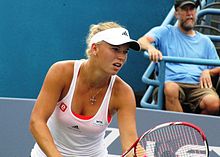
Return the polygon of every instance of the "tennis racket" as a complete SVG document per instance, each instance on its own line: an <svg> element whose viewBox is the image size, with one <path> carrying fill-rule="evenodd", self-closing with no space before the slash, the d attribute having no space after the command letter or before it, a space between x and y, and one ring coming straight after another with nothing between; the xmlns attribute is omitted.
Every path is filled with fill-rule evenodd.
<svg viewBox="0 0 220 157"><path fill-rule="evenodd" d="M191 123L187 122L170 122L162 124L161 124L147 131L141 136L137 139L135 143L124 153L123 153L122 157L125 157L132 153L135 157L208 157L209 155L209 149L207 139L203 131L197 126Z"/></svg>

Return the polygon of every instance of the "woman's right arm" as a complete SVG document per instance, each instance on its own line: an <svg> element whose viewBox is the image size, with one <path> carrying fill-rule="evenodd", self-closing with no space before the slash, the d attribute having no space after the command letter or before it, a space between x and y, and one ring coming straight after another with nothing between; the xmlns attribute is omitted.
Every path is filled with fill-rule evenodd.
<svg viewBox="0 0 220 157"><path fill-rule="evenodd" d="M30 130L33 136L40 147L47 156L48 157L61 157L61 155L57 149L55 145L52 137L48 127L47 126L47 121L53 112L57 103L59 100L62 91L64 86L64 82L62 77L63 71L62 64L57 63L53 65L52 65L48 72L46 76L42 87L35 104L31 114L30 121Z"/></svg>

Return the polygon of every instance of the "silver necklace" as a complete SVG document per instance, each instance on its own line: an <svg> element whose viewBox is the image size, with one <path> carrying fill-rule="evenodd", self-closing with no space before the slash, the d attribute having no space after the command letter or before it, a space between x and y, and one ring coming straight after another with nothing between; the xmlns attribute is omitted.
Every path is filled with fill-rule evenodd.
<svg viewBox="0 0 220 157"><path fill-rule="evenodd" d="M96 100L96 96L102 91L104 87L100 89L96 92L96 94L92 96L91 96L89 100L92 105L95 104Z"/></svg>

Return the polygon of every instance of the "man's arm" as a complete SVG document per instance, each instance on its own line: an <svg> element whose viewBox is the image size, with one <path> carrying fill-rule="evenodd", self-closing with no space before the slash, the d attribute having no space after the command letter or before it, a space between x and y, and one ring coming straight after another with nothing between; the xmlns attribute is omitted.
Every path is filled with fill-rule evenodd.
<svg viewBox="0 0 220 157"><path fill-rule="evenodd" d="M202 72L200 78L200 82L201 88L210 88L212 87L212 83L211 76L216 76L220 74L220 67L218 67L211 69L207 69L203 71Z"/></svg>
<svg viewBox="0 0 220 157"><path fill-rule="evenodd" d="M217 68L210 69L209 72L211 76L215 76L220 75L220 67L215 67Z"/></svg>
<svg viewBox="0 0 220 157"><path fill-rule="evenodd" d="M146 35L142 36L142 37L138 39L138 41L141 47L141 50L145 51L146 50L147 50L149 55L149 59L155 62L158 62L158 60L162 60L162 53L151 44L155 41L154 40L152 37L148 36L144 36Z"/></svg>

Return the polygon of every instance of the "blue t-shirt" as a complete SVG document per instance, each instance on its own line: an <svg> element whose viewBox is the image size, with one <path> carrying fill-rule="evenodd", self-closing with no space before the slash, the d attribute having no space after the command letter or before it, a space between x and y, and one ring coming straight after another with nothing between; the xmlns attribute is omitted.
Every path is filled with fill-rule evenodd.
<svg viewBox="0 0 220 157"><path fill-rule="evenodd" d="M166 25L168 26L163 26L155 27L149 31L146 35L151 37L154 38L155 42L155 46L162 52L163 56L184 57L190 58L211 59L219 59L219 58L214 45L210 39L206 36L198 32L196 32L195 36L189 36L181 32L177 26L176 26ZM213 68L213 66L199 65L179 63L166 63L165 80L166 82L169 81L186 83L195 84L199 83L199 81L200 75L203 70Z"/></svg>

